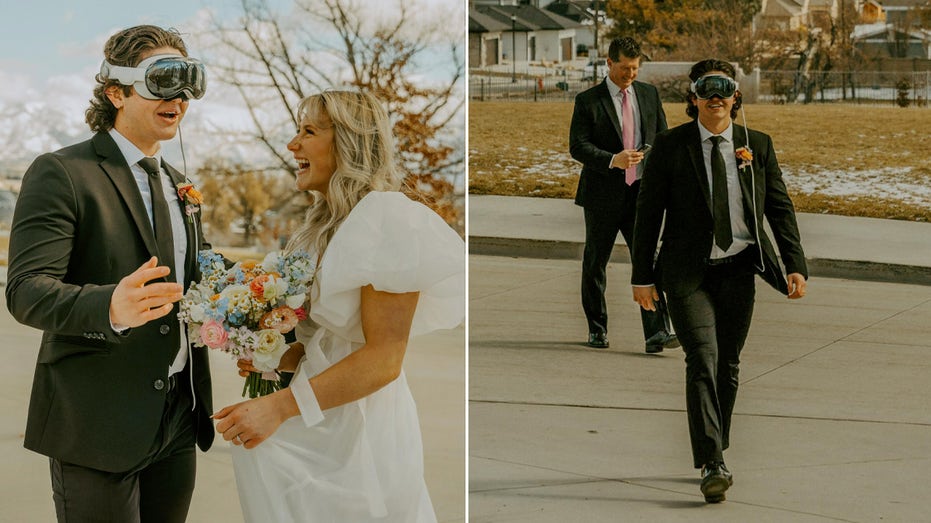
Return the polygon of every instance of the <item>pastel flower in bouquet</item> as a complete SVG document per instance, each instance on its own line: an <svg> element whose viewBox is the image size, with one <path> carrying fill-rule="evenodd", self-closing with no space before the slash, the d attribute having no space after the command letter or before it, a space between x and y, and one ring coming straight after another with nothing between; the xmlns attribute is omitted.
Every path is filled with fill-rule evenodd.
<svg viewBox="0 0 931 523"><path fill-rule="evenodd" d="M285 253L276 251L268 254L263 261L245 260L227 268L221 255L211 250L203 250L197 256L202 279L190 287L181 301L179 316L188 326L189 341L196 346L203 346L230 354L234 360L247 360L262 372L251 372L244 385L243 395L252 398L269 394L281 388L276 371L282 356L289 348L283 335L294 329L299 321L308 317L304 306L314 275L314 264L306 252Z"/></svg>

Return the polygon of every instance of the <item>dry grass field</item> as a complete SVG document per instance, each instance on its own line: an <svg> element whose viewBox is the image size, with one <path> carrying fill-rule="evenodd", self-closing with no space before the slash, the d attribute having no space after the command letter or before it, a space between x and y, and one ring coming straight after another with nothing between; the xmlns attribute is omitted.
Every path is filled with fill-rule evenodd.
<svg viewBox="0 0 931 523"><path fill-rule="evenodd" d="M922 221L931 221L931 109L868 105L749 105L745 107L748 126L771 135L792 197L799 211ZM473 194L491 194L570 198L574 195L580 165L568 154L568 133L573 103L485 102L471 101L469 111L469 192ZM687 121L684 104L668 103L664 106L670 128Z"/></svg>

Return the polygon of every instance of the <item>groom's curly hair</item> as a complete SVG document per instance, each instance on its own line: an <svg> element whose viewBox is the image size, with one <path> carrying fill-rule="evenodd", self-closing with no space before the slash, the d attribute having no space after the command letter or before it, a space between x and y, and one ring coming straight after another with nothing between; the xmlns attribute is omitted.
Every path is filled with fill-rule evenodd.
<svg viewBox="0 0 931 523"><path fill-rule="evenodd" d="M111 36L104 46L104 58L110 65L133 67L140 64L142 55L149 51L163 47L168 47L178 50L182 55L187 56L187 50L179 32L174 29L165 29L151 25L140 25L123 30ZM132 96L134 91L132 86L123 86L116 80L105 78L99 74L95 77L97 84L94 89L90 105L85 112L85 120L93 132L106 132L113 128L118 111L107 97L106 90L113 86L121 86L124 96Z"/></svg>

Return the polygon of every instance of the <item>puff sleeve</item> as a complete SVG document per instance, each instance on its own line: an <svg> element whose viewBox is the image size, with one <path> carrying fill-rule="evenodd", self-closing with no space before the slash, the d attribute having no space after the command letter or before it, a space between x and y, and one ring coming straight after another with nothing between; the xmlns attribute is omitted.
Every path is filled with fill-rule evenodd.
<svg viewBox="0 0 931 523"><path fill-rule="evenodd" d="M465 249L463 240L432 210L398 192L371 192L358 203L333 236L321 261L312 292L311 318L322 326L355 342L363 342L360 305L361 288L370 284L377 290L394 293L421 292L411 328L411 337L436 330L456 327L463 320L465 307L464 293Z"/></svg>

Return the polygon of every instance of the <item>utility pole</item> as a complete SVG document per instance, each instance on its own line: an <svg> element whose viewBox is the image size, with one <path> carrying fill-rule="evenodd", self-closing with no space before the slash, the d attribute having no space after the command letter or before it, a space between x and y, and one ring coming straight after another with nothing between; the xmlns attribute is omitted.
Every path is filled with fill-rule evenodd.
<svg viewBox="0 0 931 523"><path fill-rule="evenodd" d="M596 52L596 56L600 55L599 54L599 15L599 0L593 0L594 10L594 44Z"/></svg>
<svg viewBox="0 0 931 523"><path fill-rule="evenodd" d="M512 83L516 83L516 55L517 57L516 48L516 15L512 14L510 18L512 23Z"/></svg>
<svg viewBox="0 0 931 523"><path fill-rule="evenodd" d="M593 76L592 80L598 80L598 58L600 57L599 36L599 4L600 4L599 0L593 0L594 18L594 46L595 50L594 57L590 56L593 53L589 53L590 58L593 68Z"/></svg>
<svg viewBox="0 0 931 523"><path fill-rule="evenodd" d="M849 73L850 64L849 55L847 49L847 43L849 36L849 31L845 22L845 0L840 0L840 7L841 39L841 52L845 59L844 71L841 76L842 90L842 100L846 101L847 97L847 76Z"/></svg>

